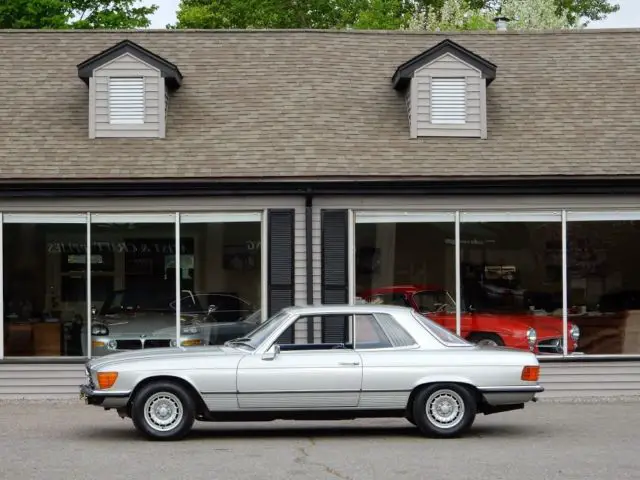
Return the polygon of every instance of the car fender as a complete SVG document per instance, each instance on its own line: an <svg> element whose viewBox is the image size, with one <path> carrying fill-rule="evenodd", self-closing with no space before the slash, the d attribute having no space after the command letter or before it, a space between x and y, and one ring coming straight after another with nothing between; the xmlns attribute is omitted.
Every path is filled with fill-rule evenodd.
<svg viewBox="0 0 640 480"><path fill-rule="evenodd" d="M481 313L473 315L469 324L469 332L490 332L498 334L502 336L515 337L525 337L527 331L531 325L519 319L515 319L508 316L484 314Z"/></svg>
<svg viewBox="0 0 640 480"><path fill-rule="evenodd" d="M197 398L193 398L202 405L205 405L201 392L196 388L193 380L187 375L178 371L170 371L166 372L145 372L137 376L132 388L129 401L133 401L136 393L141 387L149 382L156 381L174 381L181 384L191 390L193 394L195 394Z"/></svg>
<svg viewBox="0 0 640 480"><path fill-rule="evenodd" d="M426 384L441 383L459 383L469 385L475 388L477 386L470 379L464 376L460 375L440 375L435 374L431 375L427 375L418 379L418 380L414 382L412 386L412 391L416 388Z"/></svg>

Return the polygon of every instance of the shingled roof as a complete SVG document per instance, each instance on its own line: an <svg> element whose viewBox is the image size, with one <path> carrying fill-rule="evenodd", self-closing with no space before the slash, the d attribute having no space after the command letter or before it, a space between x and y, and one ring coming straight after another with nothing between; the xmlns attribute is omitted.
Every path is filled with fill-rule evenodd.
<svg viewBox="0 0 640 480"><path fill-rule="evenodd" d="M579 32L438 34L393 32L255 31L0 31L0 179L234 177L485 177L560 175L632 175L640 173L640 97L640 31L586 31ZM88 134L88 88L78 76L77 64L127 38L179 67L184 77L182 87L170 98L166 139L89 139ZM390 81L397 67L447 37L498 66L498 75L488 89L488 139L462 138L410 138L405 102Z"/></svg>

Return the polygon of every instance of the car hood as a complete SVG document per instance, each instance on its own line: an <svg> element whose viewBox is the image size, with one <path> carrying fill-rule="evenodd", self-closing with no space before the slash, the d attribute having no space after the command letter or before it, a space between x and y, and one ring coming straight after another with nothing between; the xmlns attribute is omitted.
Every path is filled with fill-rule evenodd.
<svg viewBox="0 0 640 480"><path fill-rule="evenodd" d="M175 337L176 319L175 315L165 315L150 313L144 313L133 315L117 315L101 316L92 321L93 324L103 324L108 327L110 336L122 336L133 335L137 336L144 334L151 336L159 334L173 334ZM184 326L193 325L192 318L187 317L180 323Z"/></svg>
<svg viewBox="0 0 640 480"><path fill-rule="evenodd" d="M219 346L206 346L202 347L176 347L154 348L109 354L101 357L97 357L87 362L87 366L91 369L95 370L101 368L135 361L135 362L148 360L151 361L161 360L170 363L172 360L197 357L227 355L243 355L248 352L231 347Z"/></svg>

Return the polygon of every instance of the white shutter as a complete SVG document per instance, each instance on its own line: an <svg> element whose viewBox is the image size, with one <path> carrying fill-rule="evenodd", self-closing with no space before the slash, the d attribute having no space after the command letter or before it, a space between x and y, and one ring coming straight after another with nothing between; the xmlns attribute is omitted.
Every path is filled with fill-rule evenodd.
<svg viewBox="0 0 640 480"><path fill-rule="evenodd" d="M432 78L431 87L431 123L438 124L464 124L466 120L466 78Z"/></svg>
<svg viewBox="0 0 640 480"><path fill-rule="evenodd" d="M109 122L112 124L140 124L144 123L145 102L144 77L110 77L109 82Z"/></svg>

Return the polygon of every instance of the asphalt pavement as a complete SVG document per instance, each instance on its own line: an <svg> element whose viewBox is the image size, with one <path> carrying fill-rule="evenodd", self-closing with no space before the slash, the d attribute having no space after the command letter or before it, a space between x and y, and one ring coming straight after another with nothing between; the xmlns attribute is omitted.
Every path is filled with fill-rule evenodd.
<svg viewBox="0 0 640 480"><path fill-rule="evenodd" d="M194 432L184 441L166 443L150 442L139 436L129 420L121 420L114 411L107 412L76 401L0 401L0 479L5 480L139 479L143 480L186 479L190 480L309 479L416 480L501 479L534 480L640 479L640 399L599 399L591 402L545 401L528 405L525 410L478 417L470 434L464 438L448 440L425 439L405 420L383 419L336 422L287 422L215 424L197 423Z"/></svg>

